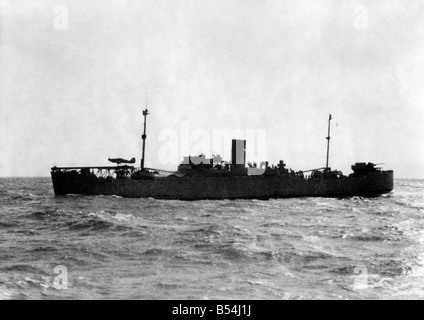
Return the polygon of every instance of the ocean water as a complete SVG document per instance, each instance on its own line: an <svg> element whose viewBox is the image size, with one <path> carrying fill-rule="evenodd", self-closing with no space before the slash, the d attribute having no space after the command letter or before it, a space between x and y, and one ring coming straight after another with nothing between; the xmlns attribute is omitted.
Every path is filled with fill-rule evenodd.
<svg viewBox="0 0 424 320"><path fill-rule="evenodd" d="M395 180L395 190L390 194L370 199L357 197L342 199L311 198L258 201L253 200L192 202L81 196L54 197L50 178L1 178L0 183L0 299L278 299L424 299L424 180Z"/></svg>

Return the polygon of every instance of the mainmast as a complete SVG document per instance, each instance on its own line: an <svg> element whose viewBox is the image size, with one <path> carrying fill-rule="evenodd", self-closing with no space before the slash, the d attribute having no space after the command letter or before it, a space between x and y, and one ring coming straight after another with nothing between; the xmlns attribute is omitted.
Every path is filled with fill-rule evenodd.
<svg viewBox="0 0 424 320"><path fill-rule="evenodd" d="M144 109L146 110L143 110L144 122L144 129L142 137L143 143L142 153L141 164L141 169L144 170L144 166L145 152L145 141L147 136L146 133L146 119L148 114L148 109Z"/></svg>
<svg viewBox="0 0 424 320"><path fill-rule="evenodd" d="M326 165L326 169L329 169L329 155L330 139L331 139L330 136L330 125L332 118L331 114L329 115L328 126L328 136L326 137L327 141L327 152Z"/></svg>

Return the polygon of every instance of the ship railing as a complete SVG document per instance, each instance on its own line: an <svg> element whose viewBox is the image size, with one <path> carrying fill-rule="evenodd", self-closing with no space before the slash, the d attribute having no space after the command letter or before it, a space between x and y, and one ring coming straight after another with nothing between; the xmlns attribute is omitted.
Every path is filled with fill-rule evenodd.
<svg viewBox="0 0 424 320"><path fill-rule="evenodd" d="M169 175L178 174L178 172L174 171L170 171L161 169L151 168L145 168L145 170L148 170L150 172L155 173L155 172L161 175Z"/></svg>
<svg viewBox="0 0 424 320"><path fill-rule="evenodd" d="M132 173L134 172L134 166L120 166L88 167L53 167L51 172L66 173L70 173L74 172L79 175L94 176L98 178L109 179L124 178L130 178Z"/></svg>

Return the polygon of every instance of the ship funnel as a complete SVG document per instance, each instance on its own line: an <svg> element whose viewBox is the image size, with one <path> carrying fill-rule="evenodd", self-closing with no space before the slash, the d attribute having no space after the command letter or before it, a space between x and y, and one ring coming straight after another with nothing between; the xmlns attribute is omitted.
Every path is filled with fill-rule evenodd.
<svg viewBox="0 0 424 320"><path fill-rule="evenodd" d="M236 171L240 172L245 171L246 157L246 140L232 140L232 157L231 164L232 171Z"/></svg>

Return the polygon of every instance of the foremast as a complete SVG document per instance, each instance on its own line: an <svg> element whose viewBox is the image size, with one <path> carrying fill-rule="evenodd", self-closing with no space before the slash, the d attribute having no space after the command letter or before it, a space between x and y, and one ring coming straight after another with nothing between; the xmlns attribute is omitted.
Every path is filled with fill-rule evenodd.
<svg viewBox="0 0 424 320"><path fill-rule="evenodd" d="M143 110L144 122L144 128L142 136L143 143L142 148L141 168L141 170L144 170L144 166L145 152L145 142L147 137L146 132L146 128L147 116L149 113L148 114L148 109L144 109L146 110Z"/></svg>

